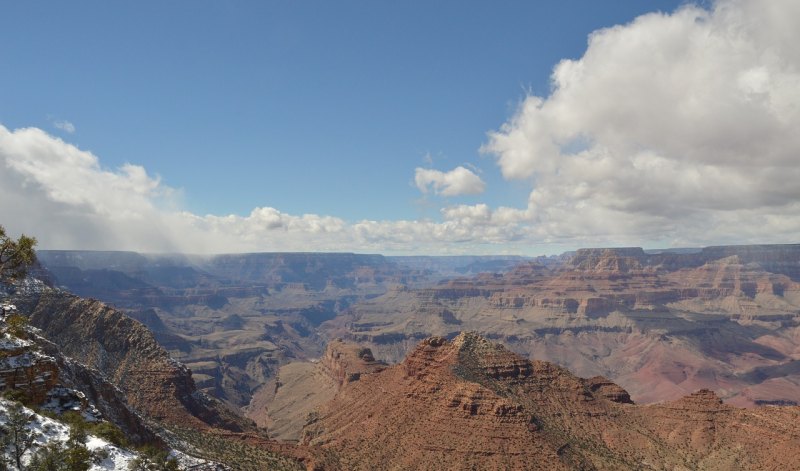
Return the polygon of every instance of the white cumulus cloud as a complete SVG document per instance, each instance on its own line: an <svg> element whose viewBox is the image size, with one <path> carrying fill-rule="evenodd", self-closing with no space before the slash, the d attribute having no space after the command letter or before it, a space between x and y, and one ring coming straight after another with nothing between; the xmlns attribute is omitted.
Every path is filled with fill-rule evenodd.
<svg viewBox="0 0 800 471"><path fill-rule="evenodd" d="M677 243L698 243L794 240L800 224L800 118L800 32L796 19L800 17L800 3L792 0L720 0L709 11L689 4L670 14L654 13L639 17L629 24L595 31L582 58L560 61L552 73L552 93L547 97L527 96L513 117L497 131L491 133L483 150L494 156L505 178L533 181L527 212L538 238L610 238L614 240L671 240Z"/></svg>
<svg viewBox="0 0 800 471"><path fill-rule="evenodd" d="M415 169L415 183L417 187L421 192L425 193L432 191L443 196L449 196L472 195L481 194L485 189L485 184L479 176L470 170L462 166L459 166L448 172L444 172L432 169L418 168Z"/></svg>

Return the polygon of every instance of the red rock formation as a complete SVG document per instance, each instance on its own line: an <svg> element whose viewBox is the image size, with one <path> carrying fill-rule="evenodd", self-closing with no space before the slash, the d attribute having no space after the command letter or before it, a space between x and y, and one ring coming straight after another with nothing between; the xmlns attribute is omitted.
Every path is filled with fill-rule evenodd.
<svg viewBox="0 0 800 471"><path fill-rule="evenodd" d="M650 469L797 469L800 464L800 422L800 408L789 407L746 410L724 405L712 391L702 390L677 401L649 406L632 405L626 392L603 377L580 379L554 364L524 359L476 335L462 333L451 342L439 337L427 338L400 364L345 385L335 399L305 428L305 441L329 449L345 469L589 469L612 470L640 469L645 462Z"/></svg>
<svg viewBox="0 0 800 471"><path fill-rule="evenodd" d="M353 344L347 343L338 338L329 343L323 356L321 362L328 370L333 378L341 385L358 380L364 375L381 371L387 366L385 363L376 361L370 349Z"/></svg>
<svg viewBox="0 0 800 471"><path fill-rule="evenodd" d="M346 315L327 323L331 335L366 343L378 357L398 362L420 339L433 334L450 338L459 330L472 329L507 343L514 350L554 361L589 376L601 374L623 384L639 403L675 399L695 389L715 387L725 399L741 405L800 402L800 370L792 366L800 357L800 284L785 275L766 272L758 260L777 263L768 250L735 253L719 260L707 259L714 251L679 254L649 254L639 249L588 249L579 251L560 268L546 268L527 263L505 274L488 274L446 282L432 288L398 291L355 305ZM447 322L439 315L448 311Z"/></svg>
<svg viewBox="0 0 800 471"><path fill-rule="evenodd" d="M595 393L613 402L622 403L633 404L633 403L628 392L620 386L601 376L597 376L584 380L584 383L592 393Z"/></svg>
<svg viewBox="0 0 800 471"><path fill-rule="evenodd" d="M481 384L458 380L451 368L459 363L459 348L441 338L425 340L404 363L380 372L362 377L360 381L345 385L336 400L321 413L319 420L306 427L306 441L323 444L342 458L342 466L347 469L468 469L472 466L481 469L518 469L521 463L530 462L529 469L558 469L551 466L558 461L554 450L549 450L535 436L537 427L530 414L519 404L503 397ZM498 358L488 358L479 366L501 375L514 374L515 366L498 364ZM536 464L534 457L548 458Z"/></svg>
<svg viewBox="0 0 800 471"><path fill-rule="evenodd" d="M278 469L300 469L301 463L309 469L317 469L317 463L327 463L314 448L276 443L259 434L252 423L228 410L217 401L197 391L187 368L169 357L142 324L95 300L86 300L62 292L44 289L16 294L15 301L29 317L30 324L36 328L31 341L15 342L3 340L0 357L0 381L24 391L27 399L34 403L43 401L56 384L56 380L80 391L101 410L102 415L120 426L132 443L175 447L243 470ZM243 456L231 456L232 446L247 456L245 461L236 461ZM338 469L334 460L329 469Z"/></svg>

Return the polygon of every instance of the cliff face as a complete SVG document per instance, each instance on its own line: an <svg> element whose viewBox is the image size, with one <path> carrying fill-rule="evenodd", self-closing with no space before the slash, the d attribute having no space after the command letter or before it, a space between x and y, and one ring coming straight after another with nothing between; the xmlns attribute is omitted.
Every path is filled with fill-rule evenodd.
<svg viewBox="0 0 800 471"><path fill-rule="evenodd" d="M402 363L343 386L336 398L321 410L318 419L304 429L307 442L317 443L339 455L347 469L639 469L644 462L654 469L792 469L800 465L798 422L786 419L800 415L799 408L774 408L751 411L724 405L712 392L703 390L674 402L651 406L632 405L624 390L603 378L582 379L553 364L527 360L475 334L461 334L451 341L436 337L424 340ZM771 420L779 421L774 430L769 426Z"/></svg>
<svg viewBox="0 0 800 471"><path fill-rule="evenodd" d="M274 284L281 283L298 283L306 285L315 290L323 290L328 286L341 287L351 287L355 285L380 282L380 277L396 275L400 270L381 255L371 255L340 253L259 253L257 254L223 255L211 257L203 266L208 272L226 279Z"/></svg>
<svg viewBox="0 0 800 471"><path fill-rule="evenodd" d="M245 410L246 416L261 426L269 430L270 436L287 441L296 441L301 438L302 428L307 422L310 416L314 416L318 407L330 401L343 385L358 381L367 376L383 370L387 365L374 359L370 350L351 343L344 342L339 338L328 343L326 350L319 360L291 362L279 368L274 378L256 393L252 402Z"/></svg>
<svg viewBox="0 0 800 471"><path fill-rule="evenodd" d="M768 272L787 276L795 281L800 281L800 244L774 244L770 245L750 245L705 247L700 250L683 252L672 252L668 251L649 253L637 247L632 248L580 249L566 264L571 267L581 269L598 269L597 263L609 257L631 261L643 267L655 267L665 270L672 271L689 268L695 268L714 261L730 257L737 257L744 264L756 264L763 270Z"/></svg>
<svg viewBox="0 0 800 471"><path fill-rule="evenodd" d="M29 333L26 339L19 339L6 334L0 343L0 390L18 390L27 403L37 405L52 403L52 396L64 396L63 391L68 391L68 396L77 391L83 394L79 401L83 410L90 404L98 409L102 417L119 426L127 439L136 445L161 443L161 439L145 422L141 416L128 405L121 390L108 381L106 377L99 372L63 355L58 346L36 333Z"/></svg>
<svg viewBox="0 0 800 471"><path fill-rule="evenodd" d="M0 318L0 390L17 395L27 404L38 406L55 413L64 410L81 410L84 415L104 418L119 427L130 442L139 445L148 444L163 445L162 439L138 412L132 409L121 390L111 383L104 374L65 355L59 346L43 336L44 332L30 327L28 315L33 303L45 293L58 293L49 287L49 282L30 277L12 284L0 283L0 295L5 303L10 302L20 308L17 312L24 321L13 321L9 318ZM48 273L39 266L31 271L47 279Z"/></svg>
<svg viewBox="0 0 800 471"><path fill-rule="evenodd" d="M59 382L59 371L56 359L41 352L32 342L12 336L4 332L0 337L0 391L16 390L20 391L33 403L40 403L44 401L48 392ZM5 328L5 321L0 321L0 327Z"/></svg>
<svg viewBox="0 0 800 471"><path fill-rule="evenodd" d="M636 247L629 248L587 249L579 249L573 257L569 260L568 265L578 270L591 271L606 271L625 272L633 269L640 270L648 263L648 257L642 248Z"/></svg>
<svg viewBox="0 0 800 471"><path fill-rule="evenodd" d="M387 365L383 362L376 361L370 349L353 344L347 343L338 338L329 343L321 360L322 365L327 368L332 378L340 385L359 380L362 375L371 374L385 369Z"/></svg>
<svg viewBox="0 0 800 471"><path fill-rule="evenodd" d="M78 294L83 290L90 290L106 296L128 292L130 301L135 302L137 297L167 297L171 294L188 295L221 292L236 296L263 293L266 288L282 285L300 284L316 292L331 288L347 288L377 286L387 280L398 282L411 281L421 276L421 272L399 266L380 255L341 253L258 253L187 257L179 255L144 255L128 252L56 251L39 251L38 255L43 264L56 275L58 282L69 287ZM179 293L175 290L189 290Z"/></svg>
<svg viewBox="0 0 800 471"><path fill-rule="evenodd" d="M745 264L755 263L766 271L777 274L786 275L794 281L800 281L800 244L782 244L780 245L754 245L707 247L702 250L701 254L705 261L710 261L733 256L737 256Z"/></svg>
<svg viewBox="0 0 800 471"><path fill-rule="evenodd" d="M197 392L189 370L181 364L171 359L164 349L158 345L153 336L142 324L95 300L84 299L57 291L47 290L24 300L30 324L42 330L42 335L55 343L63 354L99 371L121 390L127 403L146 416L158 421L192 427L217 427L240 431L247 425Z"/></svg>
<svg viewBox="0 0 800 471"><path fill-rule="evenodd" d="M462 377L480 374L484 367L470 364L473 359L459 360L460 347L441 338L424 340L403 363L345 385L333 401L321 409L318 419L305 427L305 438L309 443L322 445L340 456L346 469L519 469L527 463L535 469L566 469L559 461L554 450L536 438L537 428L529 411L512 399L502 397L483 385ZM500 366L496 356L484 363ZM518 373L518 377L532 372L532 367ZM453 371L460 366L465 367L460 372ZM514 366L502 370L513 372Z"/></svg>

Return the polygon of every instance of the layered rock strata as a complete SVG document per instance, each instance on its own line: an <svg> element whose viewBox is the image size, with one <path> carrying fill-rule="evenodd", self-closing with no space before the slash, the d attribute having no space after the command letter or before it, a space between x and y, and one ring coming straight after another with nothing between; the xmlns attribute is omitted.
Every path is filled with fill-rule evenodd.
<svg viewBox="0 0 800 471"><path fill-rule="evenodd" d="M527 262L504 274L487 274L448 281L429 288L394 290L382 296L356 304L347 312L321 326L330 336L365 344L378 359L399 362L419 340L431 335L453 338L460 330L474 330L504 343L519 353L555 362L585 376L601 375L623 385L638 402L650 402L676 399L700 388L715 388L723 399L738 406L800 403L800 315L800 284L788 275L793 262L800 268L800 245L717 248L680 252L649 253L639 248L581 249L559 268Z"/></svg>
<svg viewBox="0 0 800 471"><path fill-rule="evenodd" d="M603 378L582 379L551 363L527 360L473 333L457 335L451 342L437 336L421 342L402 363L344 385L333 401L305 429L305 441L320 445L340 457L342 466L348 469L590 469L609 470L642 469L643 464L652 469L794 469L800 465L799 408L791 407L744 410L725 405L710 391L702 390L677 401L650 406L634 406L624 390Z"/></svg>

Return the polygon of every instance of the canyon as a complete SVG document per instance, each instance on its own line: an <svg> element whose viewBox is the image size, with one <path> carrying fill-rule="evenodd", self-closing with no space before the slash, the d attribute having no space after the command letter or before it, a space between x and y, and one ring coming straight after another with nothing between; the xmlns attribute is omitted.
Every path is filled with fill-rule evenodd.
<svg viewBox="0 0 800 471"><path fill-rule="evenodd" d="M452 338L462 331L476 331L527 357L554 362L582 376L604 375L626 388L637 402L648 403L676 399L703 387L715 390L726 402L740 406L767 404L795 404L800 402L798 368L800 309L800 246L715 247L680 253L648 253L638 248L580 250L561 265L548 267L529 261L504 274L492 273L443 281L434 286L415 289L397 288L379 297L363 301L336 318L319 326L331 338L339 337L369 346L378 358L392 363L400 361L418 341L431 335Z"/></svg>
<svg viewBox="0 0 800 471"><path fill-rule="evenodd" d="M136 443L155 443L238 469L464 469L475 468L538 469L787 469L798 467L800 356L800 245L646 251L639 248L583 249L556 257L520 258L389 257L351 254L249 254L202 257L105 252L42 252L30 278L3 296L24 312L38 346L9 343L6 356L32 359L6 364L0 378L39 402L64 386L77 391ZM495 269L475 274L475 267Z"/></svg>
<svg viewBox="0 0 800 471"><path fill-rule="evenodd" d="M583 378L585 388L615 403L652 404L653 410L671 403L714 402L714 408L792 406L800 402L800 245L764 245L662 250L634 248L586 249L551 257L391 257L351 254L246 254L203 257L106 252L41 251L41 275L67 291L107 302L147 327L160 347L185 366L198 392L220 401L231 412L223 428L234 433L259 433L298 447L291 452L308 463L326 459L326 443L340 440L316 425L328 409L384 371L392 371L432 337L451 343L466 331L500 344L523 361L544 362ZM249 427L233 426L237 415L253 421ZM384 397L373 390L363 396Z"/></svg>

